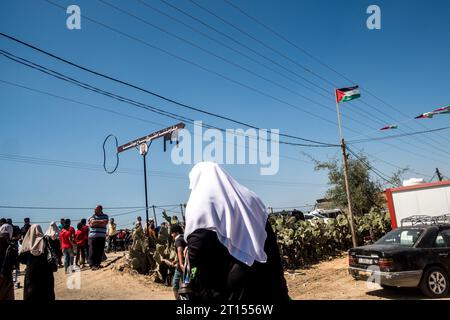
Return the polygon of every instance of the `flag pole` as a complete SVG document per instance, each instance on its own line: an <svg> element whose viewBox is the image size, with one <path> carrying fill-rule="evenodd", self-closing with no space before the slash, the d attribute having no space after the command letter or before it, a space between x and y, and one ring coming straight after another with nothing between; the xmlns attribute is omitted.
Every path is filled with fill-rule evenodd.
<svg viewBox="0 0 450 320"><path fill-rule="evenodd" d="M341 147L343 164L344 168L344 176L346 192L348 205L348 215L349 219L352 238L353 247L357 247L357 239L355 230L354 219L352 210L352 206L348 176L348 164L345 144L342 133L341 122L340 112L339 107L339 103L337 97L337 91L335 88L335 96L337 116L338 120L338 124L340 139L340 143Z"/></svg>

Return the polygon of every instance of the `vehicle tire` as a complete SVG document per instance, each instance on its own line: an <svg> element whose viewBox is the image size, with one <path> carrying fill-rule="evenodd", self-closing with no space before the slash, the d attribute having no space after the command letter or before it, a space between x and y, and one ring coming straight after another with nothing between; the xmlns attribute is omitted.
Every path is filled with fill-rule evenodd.
<svg viewBox="0 0 450 320"><path fill-rule="evenodd" d="M439 298L447 296L449 289L449 278L446 272L442 268L438 267L431 267L425 270L424 275L420 284L420 288L423 294L429 297L434 298Z"/></svg>

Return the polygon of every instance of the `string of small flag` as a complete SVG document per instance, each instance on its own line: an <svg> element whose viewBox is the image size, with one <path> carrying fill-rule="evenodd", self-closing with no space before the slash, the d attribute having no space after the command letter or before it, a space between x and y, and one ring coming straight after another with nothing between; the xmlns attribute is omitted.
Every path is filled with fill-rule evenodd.
<svg viewBox="0 0 450 320"><path fill-rule="evenodd" d="M360 91L358 85L354 86L337 89L335 91L336 103L347 102L361 97ZM432 111L426 112L419 115L414 118L415 119L433 118L435 115L446 114L450 114L450 105L438 108ZM384 131L389 130L398 129L398 124L389 124L379 129L379 131Z"/></svg>

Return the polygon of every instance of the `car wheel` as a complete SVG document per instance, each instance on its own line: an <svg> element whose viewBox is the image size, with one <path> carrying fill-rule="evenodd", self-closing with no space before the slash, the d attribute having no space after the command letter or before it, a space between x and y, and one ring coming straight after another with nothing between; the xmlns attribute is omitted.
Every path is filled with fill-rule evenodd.
<svg viewBox="0 0 450 320"><path fill-rule="evenodd" d="M433 298L437 298L444 297L448 294L449 290L449 279L447 274L442 268L438 267L432 267L427 269L421 282L420 287L422 293L429 297Z"/></svg>

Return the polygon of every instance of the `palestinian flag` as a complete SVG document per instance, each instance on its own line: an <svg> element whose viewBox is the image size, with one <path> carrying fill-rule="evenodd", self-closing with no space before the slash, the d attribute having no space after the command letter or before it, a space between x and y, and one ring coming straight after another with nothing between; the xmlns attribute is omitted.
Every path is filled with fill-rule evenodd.
<svg viewBox="0 0 450 320"><path fill-rule="evenodd" d="M447 107L443 107L433 110L434 111L424 113L416 117L415 118L415 119L424 118L433 118L434 115L441 114L449 114L450 112L450 106L445 106Z"/></svg>
<svg viewBox="0 0 450 320"><path fill-rule="evenodd" d="M425 113L424 113L420 115L415 117L415 119L426 118L433 118L434 114L433 112L427 112Z"/></svg>
<svg viewBox="0 0 450 320"><path fill-rule="evenodd" d="M360 96L359 86L355 86L351 87L338 89L337 88L335 94L336 96L336 101L337 103L350 101L359 98Z"/></svg>
<svg viewBox="0 0 450 320"><path fill-rule="evenodd" d="M442 107L437 109L433 111L431 111L435 114L445 114L450 113L450 106L445 106L447 107Z"/></svg>
<svg viewBox="0 0 450 320"><path fill-rule="evenodd" d="M380 131L393 129L397 129L399 127L396 125L388 125L379 129Z"/></svg>

